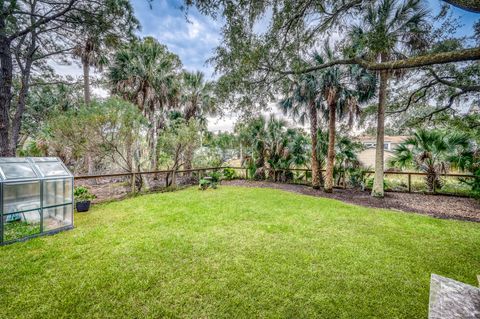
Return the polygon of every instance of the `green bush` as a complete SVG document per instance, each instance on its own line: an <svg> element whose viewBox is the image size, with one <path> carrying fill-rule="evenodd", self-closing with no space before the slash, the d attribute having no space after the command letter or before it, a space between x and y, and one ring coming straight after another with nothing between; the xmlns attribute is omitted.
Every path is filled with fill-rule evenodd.
<svg viewBox="0 0 480 319"><path fill-rule="evenodd" d="M373 177L366 179L365 188L368 189L372 189L373 187L374 179ZM389 185L389 183L384 179L383 183L384 189L388 189Z"/></svg>
<svg viewBox="0 0 480 319"><path fill-rule="evenodd" d="M223 175L219 172L215 171L203 178L199 181L199 189L201 190L205 190L209 188L216 189L218 184L219 183L222 176Z"/></svg>
<svg viewBox="0 0 480 319"><path fill-rule="evenodd" d="M235 178L236 177L236 173L234 169L232 168L225 168L223 171L223 176L225 180L231 180Z"/></svg>
<svg viewBox="0 0 480 319"><path fill-rule="evenodd" d="M86 187L82 186L77 186L79 187L75 187L74 192L74 197L76 202L90 201L96 198L96 196L89 191Z"/></svg>

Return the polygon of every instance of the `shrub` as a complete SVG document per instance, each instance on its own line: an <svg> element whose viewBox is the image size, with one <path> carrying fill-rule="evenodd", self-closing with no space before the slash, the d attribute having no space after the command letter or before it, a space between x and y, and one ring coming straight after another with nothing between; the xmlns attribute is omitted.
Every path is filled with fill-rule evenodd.
<svg viewBox="0 0 480 319"><path fill-rule="evenodd" d="M74 192L74 197L76 202L90 201L96 198L96 196L89 191L86 187L82 186L77 186L79 187L75 187Z"/></svg>
<svg viewBox="0 0 480 319"><path fill-rule="evenodd" d="M225 168L223 171L223 175L224 179L229 180L231 180L235 178L236 177L236 173L234 169L232 168Z"/></svg>
<svg viewBox="0 0 480 319"><path fill-rule="evenodd" d="M216 171L215 171L210 174L210 175L212 182L217 183L219 183L221 179L222 175L220 172Z"/></svg>
<svg viewBox="0 0 480 319"><path fill-rule="evenodd" d="M350 184L354 187L358 187L362 186L365 176L369 170L364 168L358 167L360 168L351 168L347 169Z"/></svg>
<svg viewBox="0 0 480 319"><path fill-rule="evenodd" d="M366 179L365 188L368 189L372 189L373 187L374 179L373 177ZM384 189L388 189L389 185L387 181L384 179L383 183Z"/></svg>
<svg viewBox="0 0 480 319"><path fill-rule="evenodd" d="M218 184L219 183L222 176L223 175L219 172L215 171L210 174L210 175L203 178L199 181L199 189L201 190L205 190L209 188L210 186L212 189L216 189Z"/></svg>

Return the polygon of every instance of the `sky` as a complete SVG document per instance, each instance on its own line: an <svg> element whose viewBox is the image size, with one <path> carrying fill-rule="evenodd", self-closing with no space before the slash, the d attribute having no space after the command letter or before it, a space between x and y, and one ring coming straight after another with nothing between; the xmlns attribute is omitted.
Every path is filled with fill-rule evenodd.
<svg viewBox="0 0 480 319"><path fill-rule="evenodd" d="M167 46L171 51L179 56L185 69L191 71L199 70L205 73L206 77L211 79L215 78L213 65L206 65L206 60L213 55L214 48L221 42L221 21L216 21L209 17L203 16L194 8L189 9L188 20L180 8L182 1L178 0L131 0L137 18L143 26L139 32L139 36L150 36L154 37ZM468 35L472 33L472 27L474 22L480 19L480 14L472 13L453 7L452 12L461 19L463 25L459 30L458 35ZM209 120L209 129L213 131L226 130L231 131L236 120L236 116L228 117ZM443 1L431 0L426 0L426 4L435 12L439 10ZM66 67L63 71L60 66L60 73L80 74L80 70L72 70L72 67ZM102 95L102 91L93 91L98 94Z"/></svg>

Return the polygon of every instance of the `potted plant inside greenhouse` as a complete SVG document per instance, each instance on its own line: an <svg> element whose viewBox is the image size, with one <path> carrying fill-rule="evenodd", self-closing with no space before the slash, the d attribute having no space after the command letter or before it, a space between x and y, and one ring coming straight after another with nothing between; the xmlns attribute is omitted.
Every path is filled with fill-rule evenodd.
<svg viewBox="0 0 480 319"><path fill-rule="evenodd" d="M80 186L74 189L75 206L78 213L79 212L86 212L89 210L91 202L95 197L95 195L91 193L90 192L86 187Z"/></svg>

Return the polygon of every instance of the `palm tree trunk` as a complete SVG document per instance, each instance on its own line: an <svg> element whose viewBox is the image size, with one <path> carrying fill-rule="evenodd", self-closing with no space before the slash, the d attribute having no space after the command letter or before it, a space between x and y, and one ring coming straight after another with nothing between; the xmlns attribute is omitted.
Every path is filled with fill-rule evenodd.
<svg viewBox="0 0 480 319"><path fill-rule="evenodd" d="M326 177L325 182L324 191L330 194L333 190L333 185L334 181L333 179L333 175L335 156L335 141L336 107L335 102L330 101L329 106L329 139L327 157Z"/></svg>
<svg viewBox="0 0 480 319"><path fill-rule="evenodd" d="M187 170L192 169L193 156L194 152L194 146L189 144L186 148L185 154L184 169ZM194 117L197 112L196 106L197 105L192 102L193 106L186 111L185 118L186 122L189 123ZM192 175L188 172L187 172L183 175L186 176L190 176Z"/></svg>
<svg viewBox="0 0 480 319"><path fill-rule="evenodd" d="M377 137L376 142L375 165L375 173L371 196L378 197L382 198L384 195L384 133L385 107L387 96L388 75L388 71L382 70L380 74L379 102L377 114Z"/></svg>
<svg viewBox="0 0 480 319"><path fill-rule="evenodd" d="M310 130L312 145L311 161L312 173L312 186L315 190L320 188L320 181L319 176L321 173L319 169L318 161L317 156L317 111L314 103L310 103Z"/></svg>
<svg viewBox="0 0 480 319"><path fill-rule="evenodd" d="M83 66L83 72L84 92L84 100L85 104L89 105L91 101L90 84L90 66L87 60L85 59L84 58L82 62Z"/></svg>

